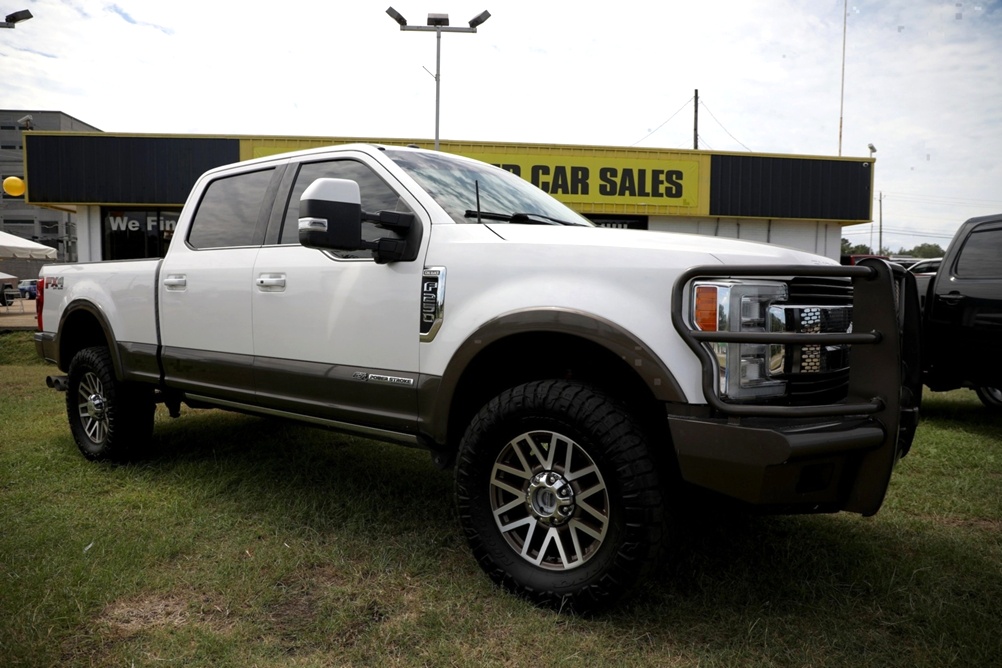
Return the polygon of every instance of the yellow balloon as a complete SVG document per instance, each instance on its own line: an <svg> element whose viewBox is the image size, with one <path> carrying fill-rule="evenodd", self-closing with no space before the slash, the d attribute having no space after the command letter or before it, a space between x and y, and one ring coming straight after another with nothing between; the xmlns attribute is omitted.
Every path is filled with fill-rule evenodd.
<svg viewBox="0 0 1002 668"><path fill-rule="evenodd" d="M23 195L26 189L25 183L21 178L14 176L9 176L3 180L3 190L9 195L13 197L19 197Z"/></svg>

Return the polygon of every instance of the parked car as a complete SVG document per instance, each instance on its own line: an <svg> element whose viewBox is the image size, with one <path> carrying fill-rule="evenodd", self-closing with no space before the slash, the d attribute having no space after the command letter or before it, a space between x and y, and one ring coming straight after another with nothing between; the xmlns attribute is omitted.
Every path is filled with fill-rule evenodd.
<svg viewBox="0 0 1002 668"><path fill-rule="evenodd" d="M888 256L884 255L870 254L854 254L850 255L840 255L840 264L844 266L852 266L858 264L861 260L869 258L874 258L886 260L891 260Z"/></svg>
<svg viewBox="0 0 1002 668"><path fill-rule="evenodd" d="M890 261L900 265L906 269L908 269L913 265L918 262L922 260L922 258L917 258L909 256L895 256L891 255L889 259Z"/></svg>
<svg viewBox="0 0 1002 668"><path fill-rule="evenodd" d="M935 274L938 270L942 262L942 258L926 258L918 261L906 268L908 271L914 274L922 274L924 273Z"/></svg>
<svg viewBox="0 0 1002 668"><path fill-rule="evenodd" d="M997 353L1002 334L1002 214L971 219L961 225L946 251L940 267L935 274L915 274L917 284L923 275L930 284L919 295L924 296L922 348L924 382L932 391L944 391L962 387L974 389L983 403L991 409L1002 411L1002 357Z"/></svg>
<svg viewBox="0 0 1002 668"><path fill-rule="evenodd" d="M19 292L22 299L28 299L32 300L36 298L37 294L37 279L30 279L28 280L23 280L19 282L18 287Z"/></svg>
<svg viewBox="0 0 1002 668"><path fill-rule="evenodd" d="M943 258L932 258L921 260L906 269L915 276L916 284L920 302L920 309L924 310L927 293L930 285L941 265Z"/></svg>

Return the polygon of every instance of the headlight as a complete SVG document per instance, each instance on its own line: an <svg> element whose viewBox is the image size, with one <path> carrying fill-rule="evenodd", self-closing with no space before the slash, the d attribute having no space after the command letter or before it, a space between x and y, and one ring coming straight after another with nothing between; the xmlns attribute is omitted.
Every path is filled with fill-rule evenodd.
<svg viewBox="0 0 1002 668"><path fill-rule="evenodd" d="M699 330L725 332L785 332L784 310L770 308L773 303L787 301L789 288L783 282L707 281L696 281L692 289L692 322ZM785 395L787 382L772 377L783 373L785 361L785 346L779 344L741 343L705 343L715 357L718 369L718 393L723 398L738 401Z"/></svg>

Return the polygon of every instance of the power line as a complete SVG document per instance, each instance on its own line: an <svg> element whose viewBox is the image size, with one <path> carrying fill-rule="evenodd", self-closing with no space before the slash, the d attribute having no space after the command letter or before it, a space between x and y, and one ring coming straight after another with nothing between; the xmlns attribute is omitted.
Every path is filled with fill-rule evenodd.
<svg viewBox="0 0 1002 668"><path fill-rule="evenodd" d="M920 232L916 232L909 230L890 228L885 226L883 232L888 233L897 234L911 237L945 239L951 239L954 234L944 234ZM841 234L845 236L860 234L871 234L870 228L852 229L852 230L843 228Z"/></svg>
<svg viewBox="0 0 1002 668"><path fill-rule="evenodd" d="M728 135L736 142L750 152L753 151L739 140L724 127L705 103L704 101L701 101L700 104L710 115L724 131Z"/></svg>
<svg viewBox="0 0 1002 668"><path fill-rule="evenodd" d="M635 146L657 132L689 105L689 103L695 98L690 97L680 108L667 119L646 135L629 146Z"/></svg>
<svg viewBox="0 0 1002 668"><path fill-rule="evenodd" d="M978 199L973 198L951 197L920 194L890 193L884 192L885 200L888 199L888 195L893 195L896 201L933 204L941 204L953 206L960 206L973 207L982 206L986 204L998 205L1002 206L1002 200Z"/></svg>

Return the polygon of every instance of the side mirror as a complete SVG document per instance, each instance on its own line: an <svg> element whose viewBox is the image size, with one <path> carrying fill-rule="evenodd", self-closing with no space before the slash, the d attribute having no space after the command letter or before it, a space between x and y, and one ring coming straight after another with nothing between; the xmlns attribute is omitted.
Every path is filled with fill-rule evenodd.
<svg viewBox="0 0 1002 668"><path fill-rule="evenodd" d="M308 247L351 251L363 249L361 234L362 216L358 184L352 180L323 178L315 181L308 186L301 196L298 226L300 243Z"/></svg>
<svg viewBox="0 0 1002 668"><path fill-rule="evenodd" d="M408 212L381 211L376 213L364 213L361 208L359 186L354 180L322 178L311 183L300 197L300 215L298 225L300 243L305 247L347 251L372 250L374 260L379 264L396 261L411 261L416 259L420 240L420 228L415 225L415 216ZM362 238L362 222L375 223L377 227L393 232L400 237L386 237L368 241Z"/></svg>

